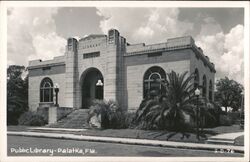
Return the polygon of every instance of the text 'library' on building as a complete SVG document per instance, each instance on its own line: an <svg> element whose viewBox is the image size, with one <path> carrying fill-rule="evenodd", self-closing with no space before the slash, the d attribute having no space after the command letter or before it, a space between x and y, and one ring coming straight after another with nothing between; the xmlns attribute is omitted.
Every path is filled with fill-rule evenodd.
<svg viewBox="0 0 250 162"><path fill-rule="evenodd" d="M65 53L51 60L41 61L43 60L33 60L29 62L29 108L34 111L40 108L49 107L55 103L55 86L59 88L58 97L58 101L59 107L67 108L88 109L92 100L97 99L113 100L118 102L121 107L129 111L135 111L139 106L143 98L147 97L150 91L153 90L158 93L162 92L164 88L159 81L166 79L166 74L173 70L180 74L187 71L189 75L195 73L194 83L202 86L202 95L209 100L213 100L214 96L214 92L215 68L214 64L210 62L209 57L205 56L201 48L196 46L195 42L191 36L187 36L167 39L167 41L163 43L147 45L143 43L137 44L131 44L127 42L126 38L122 37L117 29L112 29L108 31L108 35L92 34L78 40L73 38L69 38L66 46Z"/></svg>

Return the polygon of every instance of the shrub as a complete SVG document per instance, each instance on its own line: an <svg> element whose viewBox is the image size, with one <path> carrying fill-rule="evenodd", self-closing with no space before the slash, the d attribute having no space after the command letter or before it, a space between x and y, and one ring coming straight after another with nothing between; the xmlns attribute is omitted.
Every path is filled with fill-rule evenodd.
<svg viewBox="0 0 250 162"><path fill-rule="evenodd" d="M233 123L232 118L227 115L221 115L220 118L220 125L225 126L231 126Z"/></svg>
<svg viewBox="0 0 250 162"><path fill-rule="evenodd" d="M91 118L95 116L97 117L101 116L100 117L101 128L106 129L110 128L114 129L118 129L128 127L128 123L126 123L126 120L128 120L128 117L126 117L126 114L121 108L118 104L117 102L111 100L107 101L103 100L94 100L90 108L90 110L88 118L88 123L90 123Z"/></svg>
<svg viewBox="0 0 250 162"><path fill-rule="evenodd" d="M37 114L43 117L45 121L49 122L48 121L48 119L49 107L38 107L36 113Z"/></svg>
<svg viewBox="0 0 250 162"><path fill-rule="evenodd" d="M209 128L210 128L214 127L219 126L220 118L221 113L222 113L221 109L216 103L212 102L207 102L206 100L205 115L205 123L204 127Z"/></svg>
<svg viewBox="0 0 250 162"><path fill-rule="evenodd" d="M218 126L218 122L216 118L216 114L214 110L210 109L206 110L211 114L211 116L207 115L206 117L205 115L205 120L204 127L207 128L212 128Z"/></svg>
<svg viewBox="0 0 250 162"><path fill-rule="evenodd" d="M152 114L157 114L154 116L160 115L160 111L157 110L161 109L161 107L160 102L159 104L158 100L150 99L146 100L145 98L141 103L138 109L137 110L133 120L134 125L139 129L151 130L156 129L160 129L161 125L162 122L153 120L153 118ZM152 113L151 114L152 109L156 111Z"/></svg>
<svg viewBox="0 0 250 162"><path fill-rule="evenodd" d="M18 124L20 125L33 126L41 126L47 124L47 123L43 117L35 112L28 111L28 112L23 113L18 120Z"/></svg>
<svg viewBox="0 0 250 162"><path fill-rule="evenodd" d="M128 112L124 114L125 118L124 116L124 124L123 128L134 128L135 126L133 122L135 116L135 112Z"/></svg>
<svg viewBox="0 0 250 162"><path fill-rule="evenodd" d="M240 112L228 112L227 115L230 116L228 117L232 119L232 124L233 124L237 123L240 119Z"/></svg>

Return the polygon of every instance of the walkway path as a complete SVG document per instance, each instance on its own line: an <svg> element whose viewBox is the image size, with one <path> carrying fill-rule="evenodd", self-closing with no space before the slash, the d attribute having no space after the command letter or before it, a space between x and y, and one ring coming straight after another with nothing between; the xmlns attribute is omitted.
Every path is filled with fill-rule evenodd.
<svg viewBox="0 0 250 162"><path fill-rule="evenodd" d="M235 139L240 136L244 135L244 132L238 132L234 133L230 133L220 134L213 136L209 137L207 141L207 143L211 143L226 144L234 144Z"/></svg>

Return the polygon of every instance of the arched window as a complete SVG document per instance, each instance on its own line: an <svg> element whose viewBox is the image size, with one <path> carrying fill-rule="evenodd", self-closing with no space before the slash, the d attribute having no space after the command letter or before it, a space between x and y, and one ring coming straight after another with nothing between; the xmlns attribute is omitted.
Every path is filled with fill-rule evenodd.
<svg viewBox="0 0 250 162"><path fill-rule="evenodd" d="M209 82L209 100L212 100L212 95L213 87L211 79Z"/></svg>
<svg viewBox="0 0 250 162"><path fill-rule="evenodd" d="M51 79L49 78L44 78L41 83L40 88L40 102L53 102L53 83Z"/></svg>
<svg viewBox="0 0 250 162"><path fill-rule="evenodd" d="M207 88L207 84L206 77L204 74L203 78L202 91L203 98L204 97L206 97Z"/></svg>
<svg viewBox="0 0 250 162"><path fill-rule="evenodd" d="M195 74L194 81L194 88L197 88L199 85L199 73L197 67L195 70L194 76Z"/></svg>
<svg viewBox="0 0 250 162"><path fill-rule="evenodd" d="M166 79L166 75L165 71L161 68L156 66L150 68L145 72L143 80L143 96L144 98L149 97L149 95L151 91L155 91L157 95L163 94L164 92L164 87L160 83Z"/></svg>

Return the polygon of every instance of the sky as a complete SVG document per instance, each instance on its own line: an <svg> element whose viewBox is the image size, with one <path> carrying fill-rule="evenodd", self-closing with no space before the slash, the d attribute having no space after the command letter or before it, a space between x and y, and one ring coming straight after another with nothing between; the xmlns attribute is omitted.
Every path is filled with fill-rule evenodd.
<svg viewBox="0 0 250 162"><path fill-rule="evenodd" d="M67 37L81 38L89 34L106 34L109 29L114 28L118 29L121 35L125 37L129 43L142 43L151 44L165 42L169 38L191 35L194 39L197 46L200 46L203 50L205 55L209 56L210 60L215 64L216 70L216 79L223 78L226 76L243 84L243 76L244 66L243 62L244 28L244 8L142 8L138 7L132 8L116 8L74 7L55 8L41 7L26 8L18 7L16 8L8 8L7 27L7 64L10 65L14 64L28 66L28 60L39 59L45 60L52 59L56 56L64 55Z"/></svg>

